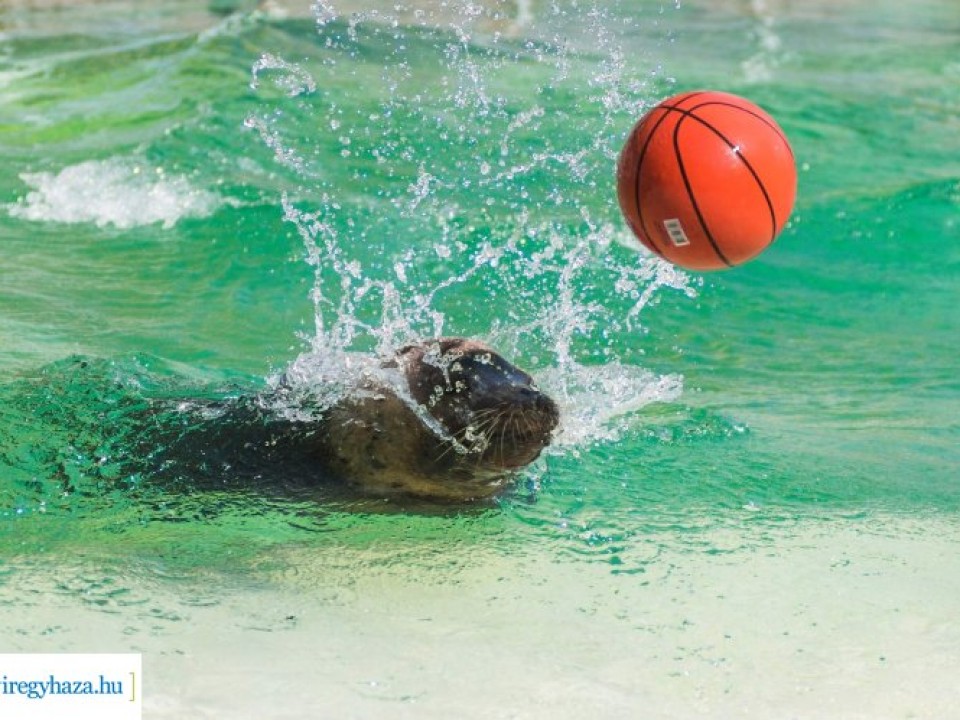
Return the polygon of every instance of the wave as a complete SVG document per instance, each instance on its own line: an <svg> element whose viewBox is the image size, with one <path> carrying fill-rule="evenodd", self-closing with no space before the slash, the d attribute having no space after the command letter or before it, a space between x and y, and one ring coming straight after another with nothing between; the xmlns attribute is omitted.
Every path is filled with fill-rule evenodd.
<svg viewBox="0 0 960 720"><path fill-rule="evenodd" d="M195 187L186 176L169 174L162 168L129 158L114 158L104 160L91 160L68 166L57 172L21 173L20 178L32 189L15 203L6 206L10 216L34 222L93 223L99 227L114 226L120 230L160 223L167 230L184 218L206 218L231 201L211 191Z"/></svg>

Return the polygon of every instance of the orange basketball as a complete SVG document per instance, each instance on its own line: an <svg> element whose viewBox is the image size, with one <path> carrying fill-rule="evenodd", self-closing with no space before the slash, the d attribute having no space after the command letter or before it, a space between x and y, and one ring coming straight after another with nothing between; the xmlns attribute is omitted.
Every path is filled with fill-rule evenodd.
<svg viewBox="0 0 960 720"><path fill-rule="evenodd" d="M765 111L741 97L712 90L682 93L660 103L641 118L632 131L619 157L617 179L619 204L632 231L647 248L672 263L694 271L720 269L742 264L760 254L781 232L791 212L796 194L797 178L794 156L783 131Z"/></svg>

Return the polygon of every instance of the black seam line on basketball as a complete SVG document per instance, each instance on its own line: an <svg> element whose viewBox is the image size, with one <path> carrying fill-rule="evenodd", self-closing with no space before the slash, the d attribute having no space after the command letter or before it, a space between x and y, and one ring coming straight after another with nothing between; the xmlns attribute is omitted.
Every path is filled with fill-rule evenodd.
<svg viewBox="0 0 960 720"><path fill-rule="evenodd" d="M692 111L707 105L714 104L719 104L742 110L739 106L727 103L711 102L686 110L674 107L673 110L695 120L712 132L732 149L753 177L765 200L770 214L772 226L770 243L776 238L777 226L777 220L775 207L765 185L752 165L743 153L737 149L737 145L730 140L712 124L696 115ZM679 150L675 135L675 149L679 157ZM759 117L754 113L744 110L755 117ZM677 124L677 129L682 122L682 119Z"/></svg>
<svg viewBox="0 0 960 720"><path fill-rule="evenodd" d="M745 154L738 150L738 146L720 132L714 125L691 112L690 116L699 122L724 141L735 153L753 177L764 198L768 208L772 226L770 240L771 244L776 236L777 221L776 212L773 202L761 178L747 158ZM726 103L714 103L737 108L737 106ZM745 111L752 116L762 119L753 112ZM691 110L699 109L702 105Z"/></svg>
<svg viewBox="0 0 960 720"><path fill-rule="evenodd" d="M637 159L634 180L634 194L637 210L637 215L640 227L644 235L654 246L655 251L662 256L664 252L653 236L647 229L643 214L642 204L640 200L640 173L645 155L649 145L657 130L670 113L665 111L657 120L647 137ZM703 90L686 94L681 98L681 102L685 101L690 98L704 94ZM673 106L659 105L658 108L677 109Z"/></svg>
<svg viewBox="0 0 960 720"><path fill-rule="evenodd" d="M791 156L793 158L793 152L788 140L780 128L774 122L760 114L742 106L732 103L720 101L712 101L702 103L690 109L692 111L711 105L718 105L733 108L745 112L759 120L766 125L780 137Z"/></svg>
<svg viewBox="0 0 960 720"><path fill-rule="evenodd" d="M698 204L687 173L679 146L679 132L684 120L691 117L689 113L673 108L684 115L675 124L673 135L673 142L677 163L691 204L708 241L719 259L730 268L734 266L722 252L709 229Z"/></svg>
<svg viewBox="0 0 960 720"><path fill-rule="evenodd" d="M768 118L745 107L734 103L715 100L711 100L689 108L681 108L675 105L663 106L682 113L690 113L701 108L713 105L718 105L735 109L746 113L761 121L777 134L780 137L792 158L794 157L792 148L781 128Z"/></svg>

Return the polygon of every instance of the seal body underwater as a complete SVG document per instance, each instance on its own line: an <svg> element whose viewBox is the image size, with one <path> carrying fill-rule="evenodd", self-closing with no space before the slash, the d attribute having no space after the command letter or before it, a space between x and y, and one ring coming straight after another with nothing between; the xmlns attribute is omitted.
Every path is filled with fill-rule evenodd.
<svg viewBox="0 0 960 720"><path fill-rule="evenodd" d="M298 388L286 377L272 391L233 403L230 407L205 408L206 422L181 421L183 431L165 444L154 466L173 470L181 479L196 474L188 467L200 464L206 473L235 480L241 474L257 478L262 485L281 475L300 484L328 481L343 484L365 495L418 497L444 501L468 501L489 498L502 490L516 471L534 461L549 443L560 419L557 404L539 389L532 378L481 341L461 338L441 338L403 347L393 357L380 361L375 372L365 372L343 396L316 415L283 413L296 399Z"/></svg>

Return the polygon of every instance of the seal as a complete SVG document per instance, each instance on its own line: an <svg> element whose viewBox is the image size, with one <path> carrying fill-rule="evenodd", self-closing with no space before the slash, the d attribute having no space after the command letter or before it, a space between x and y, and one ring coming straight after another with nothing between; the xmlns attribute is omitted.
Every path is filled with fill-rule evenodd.
<svg viewBox="0 0 960 720"><path fill-rule="evenodd" d="M557 404L538 388L532 377L480 341L462 338L441 338L407 346L359 374L352 386L318 411L296 407L303 399L302 379L294 381L291 370L269 391L224 402L183 401L161 412L154 407L146 427L163 429L160 438L152 428L150 463L156 476L185 490L206 486L222 488L253 483L264 489L333 483L372 496L409 496L442 501L465 502L490 498L506 486L516 471L534 461L550 442L560 419Z"/></svg>
<svg viewBox="0 0 960 720"><path fill-rule="evenodd" d="M316 435L318 456L331 474L368 494L399 494L437 499L461 501L487 498L499 492L514 472L534 461L549 443L560 418L556 403L539 389L530 375L512 364L486 344L465 338L442 338L402 348L384 367L398 369L407 387L392 387L379 380L366 380L359 389L331 408L324 418L322 431Z"/></svg>

